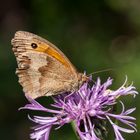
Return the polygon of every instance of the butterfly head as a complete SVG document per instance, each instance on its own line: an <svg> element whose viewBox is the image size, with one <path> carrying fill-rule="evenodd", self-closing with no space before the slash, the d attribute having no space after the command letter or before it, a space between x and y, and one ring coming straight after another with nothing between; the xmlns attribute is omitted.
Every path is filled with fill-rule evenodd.
<svg viewBox="0 0 140 140"><path fill-rule="evenodd" d="M84 83L89 81L89 78L86 74L80 73L78 75L79 86L80 86Z"/></svg>

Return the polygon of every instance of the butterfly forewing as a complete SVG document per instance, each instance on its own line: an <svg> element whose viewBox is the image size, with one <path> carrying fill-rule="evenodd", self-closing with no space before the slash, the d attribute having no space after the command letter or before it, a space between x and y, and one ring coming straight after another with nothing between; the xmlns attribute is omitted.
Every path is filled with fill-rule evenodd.
<svg viewBox="0 0 140 140"><path fill-rule="evenodd" d="M12 40L13 50L17 60L18 67L16 72L19 78L19 83L23 86L23 90L27 96L31 97L32 98L36 98L42 96L46 96L55 95L66 91L70 91L74 88L78 86L78 74L79 74L71 63L65 55L55 46L51 43L44 39L38 36L31 33L22 31L17 31L19 32L16 32L15 36Z"/></svg>

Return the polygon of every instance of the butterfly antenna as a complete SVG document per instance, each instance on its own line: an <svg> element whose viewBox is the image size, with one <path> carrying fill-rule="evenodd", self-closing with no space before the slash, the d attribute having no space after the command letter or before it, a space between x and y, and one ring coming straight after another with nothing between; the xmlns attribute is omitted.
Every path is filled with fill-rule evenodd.
<svg viewBox="0 0 140 140"><path fill-rule="evenodd" d="M103 72L112 71L114 70L112 68L108 68L110 69L101 70L94 72L91 73L86 76L88 76L99 73Z"/></svg>

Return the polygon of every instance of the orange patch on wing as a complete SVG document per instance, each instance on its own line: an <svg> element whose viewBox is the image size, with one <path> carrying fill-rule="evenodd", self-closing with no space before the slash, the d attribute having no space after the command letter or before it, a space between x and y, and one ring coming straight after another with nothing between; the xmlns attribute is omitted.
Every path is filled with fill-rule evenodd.
<svg viewBox="0 0 140 140"><path fill-rule="evenodd" d="M46 44L44 45L42 45L38 44L38 47L35 49L33 49L39 52L46 52L50 46Z"/></svg>
<svg viewBox="0 0 140 140"><path fill-rule="evenodd" d="M67 67L71 67L70 66L62 55L57 51L55 49L50 47L50 46L46 44L44 45L38 45L38 46L35 50L39 52L43 52L46 53L56 59L60 62Z"/></svg>

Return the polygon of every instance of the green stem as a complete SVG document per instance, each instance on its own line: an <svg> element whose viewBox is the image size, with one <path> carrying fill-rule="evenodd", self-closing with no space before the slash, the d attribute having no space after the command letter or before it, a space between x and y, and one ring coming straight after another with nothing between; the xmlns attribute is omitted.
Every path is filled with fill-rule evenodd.
<svg viewBox="0 0 140 140"><path fill-rule="evenodd" d="M73 130L78 140L80 140L80 138L76 130L76 127L74 121L72 121L71 124Z"/></svg>

